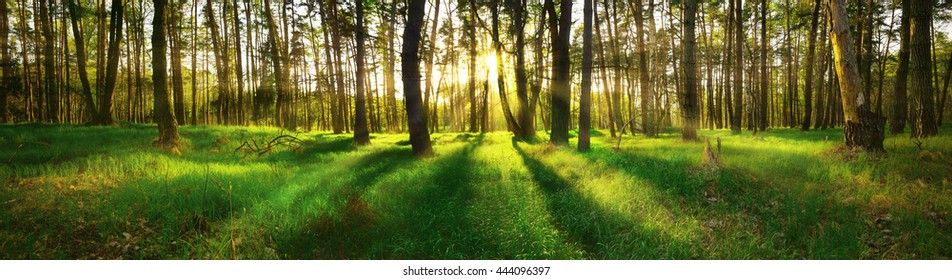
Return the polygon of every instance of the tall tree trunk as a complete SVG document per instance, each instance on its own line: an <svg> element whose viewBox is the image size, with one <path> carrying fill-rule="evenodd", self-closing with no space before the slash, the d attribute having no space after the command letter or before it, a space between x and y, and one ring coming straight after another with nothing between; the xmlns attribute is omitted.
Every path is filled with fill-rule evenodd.
<svg viewBox="0 0 952 280"><path fill-rule="evenodd" d="M743 70L744 33L743 26L743 8L741 0L736 0L734 23L735 30L734 57L734 70L733 91L734 95L733 102L733 116L731 124L732 133L741 133L741 124L743 113L743 81L744 77Z"/></svg>
<svg viewBox="0 0 952 280"><path fill-rule="evenodd" d="M170 107L170 104L167 86L167 64L166 57L167 45L165 28L167 15L166 10L167 4L166 0L153 0L154 4L154 13L152 25L153 29L152 40L152 62L154 86L154 115L155 121L158 125L159 137L157 143L161 145L174 145L179 139L178 127L175 121L173 113Z"/></svg>
<svg viewBox="0 0 952 280"><path fill-rule="evenodd" d="M936 118L937 127L941 127L943 121L943 117L945 106L949 91L950 78L952 78L952 52L950 52L950 57L947 62L947 66L946 70L943 84L942 95L938 102L937 107L937 120Z"/></svg>
<svg viewBox="0 0 952 280"><path fill-rule="evenodd" d="M930 29L932 18L933 0L921 0L912 2L910 17L910 59L909 63L911 83L911 94L913 98L914 113L913 111L912 138L923 138L937 135L937 128L935 120L935 108L932 70L933 64L930 48L932 39Z"/></svg>
<svg viewBox="0 0 952 280"><path fill-rule="evenodd" d="M867 151L880 152L885 152L883 146L883 132L884 118L874 113L869 110L868 98L861 90L861 79L854 50L848 22L844 0L826 0L832 25L831 38L836 64L836 71L838 76L845 123L844 136L846 145L850 147L861 147Z"/></svg>
<svg viewBox="0 0 952 280"><path fill-rule="evenodd" d="M59 109L58 104L58 93L56 83L56 76L54 66L54 37L52 29L52 17L49 12L53 4L53 0L40 0L39 13L42 23L40 28L44 39L43 52L44 84L46 103L46 109L45 120L49 122L58 122Z"/></svg>
<svg viewBox="0 0 952 280"><path fill-rule="evenodd" d="M87 66L84 33L78 23L80 16L78 12L81 8L74 2L77 0L68 0L68 8L71 20L71 24L74 37L75 49L77 60L77 69L82 88L82 96L84 97L85 109L86 107L85 114L91 123L97 114L96 110L97 107L93 97L87 71L86 70Z"/></svg>
<svg viewBox="0 0 952 280"><path fill-rule="evenodd" d="M421 94L419 56L419 48L425 10L425 0L411 0L408 6L408 15L403 37L402 62L402 71L406 109L411 146L414 155L422 157L430 156L433 154L423 109Z"/></svg>
<svg viewBox="0 0 952 280"><path fill-rule="evenodd" d="M497 66L497 87L500 98L501 105L507 125L507 130L517 134L521 131L519 124L512 113L508 101L508 94L506 89L505 70L505 65L503 61L503 52L504 52L499 32L499 9L498 5L492 5L490 6L492 17L492 31L493 47L495 51L495 58Z"/></svg>
<svg viewBox="0 0 952 280"><path fill-rule="evenodd" d="M593 0L585 0L583 10L583 32L582 39L583 43L581 89L579 118L578 151L586 151L590 150L591 107L592 65L593 65L592 52L592 34Z"/></svg>
<svg viewBox="0 0 952 280"><path fill-rule="evenodd" d="M642 128L647 136L654 136L653 124L655 123L651 108L652 98L651 88L649 79L648 56L644 40L645 34L643 4L643 0L636 0L635 7L635 19L637 32L636 36L637 46L637 54L639 58L638 65L640 92L642 109L641 110Z"/></svg>
<svg viewBox="0 0 952 280"><path fill-rule="evenodd" d="M517 96L519 104L518 119L520 130L517 134L523 137L532 137L536 133L532 121L532 115L529 108L528 83L525 56L525 4L523 0L516 0L508 3L512 3L514 31L515 35L515 52L516 56L515 69Z"/></svg>
<svg viewBox="0 0 952 280"><path fill-rule="evenodd" d="M168 29L169 42L171 54L171 70L173 105L174 115L179 126L185 125L185 110L184 93L181 52L182 40L180 34L179 22L181 21L179 18L181 8L176 2L178 1L173 1L169 3L169 9L168 14L169 16L167 29Z"/></svg>
<svg viewBox="0 0 952 280"><path fill-rule="evenodd" d="M112 114L113 110L113 98L117 80L117 70L119 61L120 45L122 34L123 8L124 6L121 0L113 0L110 23L109 42L107 57L107 63L105 77L104 91L102 95L103 99L99 100L100 106L96 123L103 125L110 125L114 123Z"/></svg>
<svg viewBox="0 0 952 280"><path fill-rule="evenodd" d="M12 47L9 43L10 41L8 37L10 28L9 21L9 10L7 1L0 1L0 65L2 65L2 69L3 75L0 81L0 122L4 123L9 122L7 106L8 92L11 92L13 88L12 82L13 76L13 63L10 57L10 51Z"/></svg>
<svg viewBox="0 0 952 280"><path fill-rule="evenodd" d="M555 145L560 146L568 144L569 138L568 132L571 113L570 110L571 98L570 75L570 59L569 55L571 22L571 11L572 1L564 0L560 2L560 12L558 22L558 31L553 38L553 63L555 74L553 78L553 86L551 104L551 131L550 142ZM554 7L550 8L550 16L555 17Z"/></svg>
<svg viewBox="0 0 952 280"><path fill-rule="evenodd" d="M477 109L476 88L476 33L475 27L476 25L476 6L475 1L469 1L469 14L464 24L468 40L469 60L469 67L467 71L469 76L467 80L470 105L470 125L469 132L474 133L478 131L477 122Z"/></svg>
<svg viewBox="0 0 952 280"><path fill-rule="evenodd" d="M684 15L682 40L683 56L682 61L685 80L684 85L684 94L681 99L684 122L681 130L683 140L696 140L699 117L699 111L697 95L697 68L695 60L695 46L696 40L695 35L697 4L697 0L687 0L683 2Z"/></svg>
<svg viewBox="0 0 952 280"><path fill-rule="evenodd" d="M242 125L246 124L246 121L244 109L244 85L243 68L241 46L240 17L238 11L238 1L234 0L232 4L233 20L233 30L235 47L234 48L237 98L235 106L236 115L235 116L235 124ZM244 34L250 38L251 34ZM248 9L247 5L244 9Z"/></svg>
<svg viewBox="0 0 952 280"><path fill-rule="evenodd" d="M890 134L901 134L905 129L906 118L908 114L907 93L907 86L909 66L910 30L910 15L911 11L910 6L911 1L903 0L901 3L900 38L899 36L900 46L898 53L898 62L895 77L895 83L893 101L893 108L890 123Z"/></svg>
<svg viewBox="0 0 952 280"><path fill-rule="evenodd" d="M192 29L191 60L191 98L192 102L191 111L191 125L197 125L197 102L198 104L197 95L197 78L198 74L197 65L197 48L198 42L197 35L198 31L197 20L198 16L192 16ZM198 15L198 1L192 1L192 15Z"/></svg>
<svg viewBox="0 0 952 280"><path fill-rule="evenodd" d="M815 0L814 9L812 14L810 31L809 32L809 42L807 56L804 91L804 115L801 126L801 130L805 131L809 130L811 124L812 110L813 76L815 64L815 57L816 41L819 15L821 4L821 0Z"/></svg>
<svg viewBox="0 0 952 280"><path fill-rule="evenodd" d="M215 65L217 77L217 88L219 95L219 120L221 124L229 124L231 120L229 102L230 104L230 89L228 81L230 75L228 67L228 56L222 39L220 34L216 16L215 16L211 0L206 0L206 9L205 13L206 19L206 23L210 28L213 50L215 57Z"/></svg>
<svg viewBox="0 0 952 280"><path fill-rule="evenodd" d="M430 110L432 109L435 114L437 110L436 104L433 104L431 109L430 97L434 92L434 87L432 84L432 77L433 69L437 66L432 62L436 52L436 47L435 45L439 26L440 4L443 1L435 0L434 9L434 17L432 21L432 27L428 44L426 48L426 58L425 62L426 66L426 71L424 77L425 81L424 98L424 115L428 120L428 124L432 125L439 123L435 118L430 121Z"/></svg>
<svg viewBox="0 0 952 280"><path fill-rule="evenodd" d="M337 79L337 85L338 91L336 94L336 99L331 102L337 102L337 107L338 111L332 113L333 123L333 130L335 134L341 133L345 128L345 112L347 107L346 100L346 94L342 66L344 63L341 57L342 50L340 41L342 29L341 24L342 20L339 13L337 0L330 0L329 10L330 16L331 40L331 44L335 60L339 63L335 63Z"/></svg>
<svg viewBox="0 0 952 280"><path fill-rule="evenodd" d="M760 102L759 106L760 110L759 117L759 130L764 132L769 125L768 114L768 100L770 80L770 67L768 62L769 51L770 47L769 43L767 20L769 6L767 0L762 0L761 5L761 58L760 88Z"/></svg>
<svg viewBox="0 0 952 280"><path fill-rule="evenodd" d="M365 145L370 143L369 133L367 125L367 116L365 107L364 62L364 29L363 20L364 14L362 1L356 1L356 28L355 32L356 48L355 62L356 73L355 78L356 82L355 103L355 107L354 144L359 145Z"/></svg>

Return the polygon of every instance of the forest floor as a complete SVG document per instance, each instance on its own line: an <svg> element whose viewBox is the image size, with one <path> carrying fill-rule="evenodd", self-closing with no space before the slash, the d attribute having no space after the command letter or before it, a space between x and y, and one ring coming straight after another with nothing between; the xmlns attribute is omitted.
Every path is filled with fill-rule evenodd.
<svg viewBox="0 0 952 280"><path fill-rule="evenodd" d="M887 157L840 150L842 130L810 131L771 129L768 133L732 135L726 130L700 131L702 139L723 138L721 167L701 166L703 142L683 142L675 129L654 138L625 136L618 153L606 131L594 132L592 152L550 146L543 140L517 141L508 133L439 133L432 135L436 157L419 160L412 157L406 134L372 134L373 145L353 148L350 136L321 133L289 133L299 139L260 155L242 151L287 132L271 128L225 127L181 127L187 145L174 152L153 147L155 126L89 127L61 125L0 125L0 259L945 259L952 258L952 123L941 127L942 136L924 140L920 148L905 135L886 138Z"/></svg>

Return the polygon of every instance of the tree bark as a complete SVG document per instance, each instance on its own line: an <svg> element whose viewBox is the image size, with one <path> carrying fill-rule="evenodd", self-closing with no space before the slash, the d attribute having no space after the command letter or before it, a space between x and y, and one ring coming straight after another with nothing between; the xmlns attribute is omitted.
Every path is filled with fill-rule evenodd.
<svg viewBox="0 0 952 280"><path fill-rule="evenodd" d="M930 48L932 39L930 29L932 18L932 0L912 1L910 17L910 59L909 63L911 83L911 92L914 108L912 126L912 138L919 138L937 136L937 129L935 119L935 109L933 81L933 62Z"/></svg>
<svg viewBox="0 0 952 280"><path fill-rule="evenodd" d="M801 130L808 131L811 125L812 111L813 76L815 63L815 58L816 42L819 13L821 4L821 0L815 0L813 13L811 19L811 25L809 33L809 42L807 56L804 91L804 116L801 125Z"/></svg>
<svg viewBox="0 0 952 280"><path fill-rule="evenodd" d="M578 151L590 151L591 105L592 67L593 63L592 54L592 34L593 0L585 0L583 10L583 32L582 39L583 43L581 89L579 118Z"/></svg>
<svg viewBox="0 0 952 280"><path fill-rule="evenodd" d="M744 77L743 68L744 35L743 24L743 9L741 0L736 0L734 23L735 30L734 56L734 69L733 92L734 96L733 101L733 114L731 124L731 129L732 133L740 133L741 129L743 112L743 81Z"/></svg>
<svg viewBox="0 0 952 280"><path fill-rule="evenodd" d="M684 85L684 94L681 98L682 108L681 107L684 120L681 131L683 140L697 140L697 132L699 111L697 95L697 68L695 60L695 46L696 40L695 35L697 4L697 0L687 0L683 2L684 16L682 41L683 55L682 61L685 80Z"/></svg>
<svg viewBox="0 0 952 280"><path fill-rule="evenodd" d="M160 145L174 145L179 139L178 127L175 121L173 113L169 105L169 98L167 86L167 64L166 57L167 45L165 28L167 13L166 15L167 0L153 0L154 4L154 9L152 43L152 62L154 86L154 101L155 121L158 125L159 137L157 143Z"/></svg>
<svg viewBox="0 0 952 280"><path fill-rule="evenodd" d="M643 0L636 0L635 7L635 18L637 34L636 35L637 47L639 80L641 103L642 108L640 113L642 121L642 129L647 136L654 136L654 113L651 109L652 97L651 88L649 79L648 56L644 40L645 34L643 10Z"/></svg>
<svg viewBox="0 0 952 280"><path fill-rule="evenodd" d="M569 137L568 132L571 112L570 111L571 98L570 71L570 58L569 54L571 23L571 12L572 1L564 0L560 3L560 12L558 22L558 32L553 38L553 63L555 74L553 78L553 86L551 104L551 131L550 142L554 145L560 146L568 144ZM554 16L554 6L550 11L550 16Z"/></svg>
<svg viewBox="0 0 952 280"><path fill-rule="evenodd" d="M356 28L355 32L356 50L355 60L356 70L355 80L356 86L355 98L354 137L354 144L359 146L370 144L369 133L367 123L367 117L365 105L364 64L364 29L363 20L364 14L362 1L356 1Z"/></svg>
<svg viewBox="0 0 952 280"><path fill-rule="evenodd" d="M861 79L854 50L848 22L844 0L826 0L832 25L831 38L835 60L835 66L839 82L845 125L844 133L845 143L848 147L859 147L872 152L885 152L883 146L883 132L884 118L874 113L869 110L868 98L861 90Z"/></svg>
<svg viewBox="0 0 952 280"><path fill-rule="evenodd" d="M908 112L907 97L907 88L909 60L910 26L910 1L903 0L901 4L900 38L899 36L900 46L897 56L898 60L897 69L895 74L895 78L892 113L890 121L890 134L901 134L905 129L905 125Z"/></svg>
<svg viewBox="0 0 952 280"><path fill-rule="evenodd" d="M423 24L425 0L411 0L408 6L408 19L404 30L401 68L403 77L404 91L410 141L413 153L419 157L427 157L433 155L430 139L423 110L421 95L419 56L419 50L421 31Z"/></svg>

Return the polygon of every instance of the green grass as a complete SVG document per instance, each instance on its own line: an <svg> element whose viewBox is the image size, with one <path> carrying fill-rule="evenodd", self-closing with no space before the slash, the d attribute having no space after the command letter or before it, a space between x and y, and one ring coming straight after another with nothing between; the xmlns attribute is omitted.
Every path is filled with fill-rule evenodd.
<svg viewBox="0 0 952 280"><path fill-rule="evenodd" d="M587 259L947 259L952 257L952 182L952 126L945 124L940 137L925 140L921 151L906 135L886 138L887 157L838 150L842 130L812 131L773 129L767 133L735 135L723 130L699 132L704 139L723 139L721 168L700 167L703 142L682 142L674 129L654 138L625 136L619 152L613 151L615 140L597 132L590 153L549 146L545 141L517 141L507 133L472 134L454 133L432 135L436 157L414 159L404 135L373 134L371 146L352 148L350 136L321 133L295 134L305 142L299 149L280 148L259 158L232 152L245 140L269 139L284 132L271 128L219 127L183 127L181 133L187 143L180 154L154 147L150 142L157 137L154 126L92 127L29 124L0 126L0 210L0 259Z"/></svg>

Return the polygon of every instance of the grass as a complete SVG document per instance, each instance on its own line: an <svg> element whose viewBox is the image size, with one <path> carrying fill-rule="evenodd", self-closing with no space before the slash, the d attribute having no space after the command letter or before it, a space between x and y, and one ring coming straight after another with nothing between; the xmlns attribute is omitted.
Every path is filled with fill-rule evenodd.
<svg viewBox="0 0 952 280"><path fill-rule="evenodd" d="M952 257L952 230L949 213L952 208L952 126L945 124L941 136L925 140L921 151L906 135L886 138L887 157L838 150L842 130L803 132L780 128L756 135L733 135L724 130L699 132L704 139L722 138L722 165L718 168L701 167L702 142L682 142L674 129L654 138L625 136L619 152L614 152L614 139L594 132L592 152L578 153L572 148L553 147L541 141L518 141L507 133L437 133L432 136L436 158L414 159L404 135L373 134L371 146L352 148L350 136L321 133L292 133L304 141L298 150L282 147L260 157L232 152L245 141L269 139L286 132L271 128L223 127L181 127L186 144L179 155L150 145L156 134L154 126L82 127L63 125L0 125L0 177L0 259L947 259Z"/></svg>

